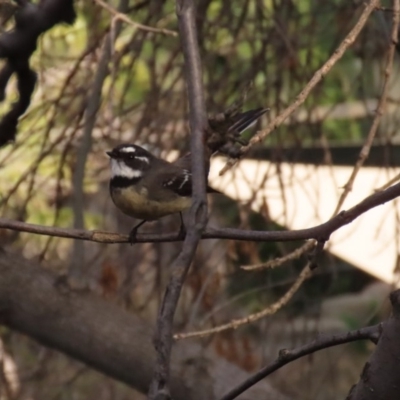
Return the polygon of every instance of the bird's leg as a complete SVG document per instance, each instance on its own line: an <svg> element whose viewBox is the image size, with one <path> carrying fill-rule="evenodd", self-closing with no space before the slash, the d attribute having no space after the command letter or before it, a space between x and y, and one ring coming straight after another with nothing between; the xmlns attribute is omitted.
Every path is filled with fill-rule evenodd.
<svg viewBox="0 0 400 400"><path fill-rule="evenodd" d="M178 235L178 238L183 240L185 238L186 234L186 229L184 224L183 217L181 212L179 212L180 218L181 223L180 228Z"/></svg>
<svg viewBox="0 0 400 400"><path fill-rule="evenodd" d="M147 221L145 220L141 221L141 222L134 226L129 235L129 242L132 246L136 241L136 237L138 229L141 226Z"/></svg>

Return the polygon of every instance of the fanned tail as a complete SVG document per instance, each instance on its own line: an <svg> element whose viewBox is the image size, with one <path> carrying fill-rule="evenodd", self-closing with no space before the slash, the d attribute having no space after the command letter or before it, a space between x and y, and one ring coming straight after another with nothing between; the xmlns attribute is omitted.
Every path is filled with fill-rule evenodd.
<svg viewBox="0 0 400 400"><path fill-rule="evenodd" d="M244 131L254 125L259 118L269 110L269 108L263 108L261 107L256 109L251 110L238 114L231 119L232 125L229 127L228 132L234 135L240 135Z"/></svg>

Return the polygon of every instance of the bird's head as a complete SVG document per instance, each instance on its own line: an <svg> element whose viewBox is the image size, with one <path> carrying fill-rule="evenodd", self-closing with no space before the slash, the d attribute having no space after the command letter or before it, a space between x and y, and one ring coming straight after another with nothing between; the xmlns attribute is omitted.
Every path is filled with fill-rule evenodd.
<svg viewBox="0 0 400 400"><path fill-rule="evenodd" d="M139 146L131 144L122 144L105 153L110 157L111 165L111 172L112 178L117 176L132 179L139 178L143 175L144 171L148 169L154 157L151 153Z"/></svg>

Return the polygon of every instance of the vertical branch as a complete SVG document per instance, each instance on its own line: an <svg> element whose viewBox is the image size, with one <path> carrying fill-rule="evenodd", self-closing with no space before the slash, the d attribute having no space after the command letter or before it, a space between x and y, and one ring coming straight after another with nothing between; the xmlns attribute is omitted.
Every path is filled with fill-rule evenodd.
<svg viewBox="0 0 400 400"><path fill-rule="evenodd" d="M83 132L82 138L77 153L77 159L75 169L72 180L74 192L73 203L72 205L74 217L74 228L79 229L84 229L84 223L83 207L84 201L84 180L86 163L92 144L92 133L95 125L96 115L101 103L101 94L104 82L109 72L108 65L111 58L112 39L116 38L121 30L121 21L117 21L115 28L115 36L112 38L110 32L105 38L103 47L100 59L90 94L87 101ZM85 255L83 242L79 240L74 240L73 251L69 271L69 277L78 283L82 279L80 270L84 264ZM129 0L120 0L119 11L125 11L129 4Z"/></svg>
<svg viewBox="0 0 400 400"><path fill-rule="evenodd" d="M207 117L204 98L200 55L196 28L195 15L195 6L193 0L177 0L177 12L179 24L179 30L185 62L184 64L187 89L189 101L189 109L191 140L191 156L193 180L193 195L195 200L206 203L206 186L204 166L205 162L204 157L204 137L207 124Z"/></svg>
<svg viewBox="0 0 400 400"><path fill-rule="evenodd" d="M204 138L207 121L203 91L201 65L195 21L195 7L194 0L177 0L176 8L179 24L179 31L184 57L184 64L189 102L189 110L191 137L193 200L192 206L190 210L186 236L180 253L171 268L171 274L162 303L158 317L156 335L154 340L157 353L157 360L154 375L150 388L148 398L152 400L163 398L169 398L170 361L173 341L173 320L183 284L197 247L206 224L207 213L206 183L204 145Z"/></svg>
<svg viewBox="0 0 400 400"><path fill-rule="evenodd" d="M100 59L92 87L92 90L87 101L83 133L77 152L77 156L75 168L72 180L74 193L72 206L74 217L73 227L76 229L84 229L84 181L86 162L92 143L92 133L94 128L97 112L100 106L101 98L101 93L104 81L108 74L108 65L111 55L111 43L110 34L107 34L104 41L102 53ZM81 280L80 272L85 260L84 242L75 239L73 246L73 251L70 263L69 276L74 279Z"/></svg>

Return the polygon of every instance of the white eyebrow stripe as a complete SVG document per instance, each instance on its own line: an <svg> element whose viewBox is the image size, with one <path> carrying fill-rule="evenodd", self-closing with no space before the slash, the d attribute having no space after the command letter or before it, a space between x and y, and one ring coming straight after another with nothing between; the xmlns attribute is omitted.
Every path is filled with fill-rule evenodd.
<svg viewBox="0 0 400 400"><path fill-rule="evenodd" d="M131 179L134 178L138 178L142 176L143 175L142 171L130 168L122 162L120 162L114 159L111 159L111 177L122 177Z"/></svg>
<svg viewBox="0 0 400 400"><path fill-rule="evenodd" d="M149 163L149 158L145 156L136 156L135 158L136 160L140 160L147 163L148 165Z"/></svg>
<svg viewBox="0 0 400 400"><path fill-rule="evenodd" d="M128 146L130 147L124 147L120 149L120 152L127 153L132 153L136 152L136 149L132 146Z"/></svg>

